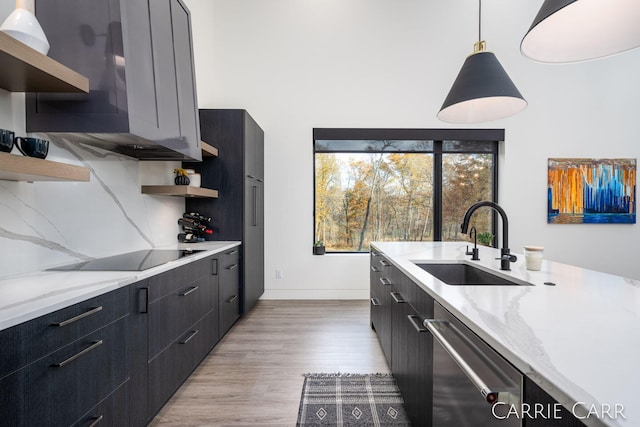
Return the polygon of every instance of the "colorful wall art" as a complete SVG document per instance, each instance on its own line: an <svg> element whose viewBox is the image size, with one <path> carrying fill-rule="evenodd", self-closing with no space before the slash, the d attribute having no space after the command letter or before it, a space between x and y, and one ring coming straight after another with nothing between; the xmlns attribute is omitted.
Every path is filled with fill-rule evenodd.
<svg viewBox="0 0 640 427"><path fill-rule="evenodd" d="M547 213L548 223L559 224L602 223L636 224L636 159L612 159L548 158L548 208Z"/></svg>

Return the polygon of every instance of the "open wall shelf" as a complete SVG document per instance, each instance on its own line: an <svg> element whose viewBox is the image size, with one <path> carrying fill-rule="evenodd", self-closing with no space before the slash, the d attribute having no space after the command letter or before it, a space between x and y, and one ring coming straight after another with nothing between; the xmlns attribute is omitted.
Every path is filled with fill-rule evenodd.
<svg viewBox="0 0 640 427"><path fill-rule="evenodd" d="M140 191L144 194L181 197L200 198L218 198L218 191L216 190L199 187L195 187L186 185L143 185Z"/></svg>
<svg viewBox="0 0 640 427"><path fill-rule="evenodd" d="M90 170L84 167L66 164L52 161L0 152L0 179L12 181L71 181L88 182L90 178Z"/></svg>
<svg viewBox="0 0 640 427"><path fill-rule="evenodd" d="M203 141L200 141L201 145L201 149L204 157L217 157L218 155L218 149L210 145Z"/></svg>
<svg viewBox="0 0 640 427"><path fill-rule="evenodd" d="M3 32L0 31L0 82L0 88L13 92L89 92L89 82L87 78L47 56L40 53Z"/></svg>

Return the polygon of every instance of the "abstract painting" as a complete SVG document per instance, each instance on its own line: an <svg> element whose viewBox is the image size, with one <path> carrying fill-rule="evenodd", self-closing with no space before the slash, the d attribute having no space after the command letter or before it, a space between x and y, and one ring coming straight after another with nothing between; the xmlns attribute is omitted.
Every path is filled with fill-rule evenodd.
<svg viewBox="0 0 640 427"><path fill-rule="evenodd" d="M547 213L548 223L560 224L606 223L636 224L636 159L618 159L548 158L548 208Z"/></svg>

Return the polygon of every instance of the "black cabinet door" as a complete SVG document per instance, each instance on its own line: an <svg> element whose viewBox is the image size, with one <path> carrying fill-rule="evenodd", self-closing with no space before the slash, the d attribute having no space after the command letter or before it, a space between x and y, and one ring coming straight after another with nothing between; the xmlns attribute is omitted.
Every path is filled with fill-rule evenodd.
<svg viewBox="0 0 640 427"><path fill-rule="evenodd" d="M240 316L240 248L236 247L224 252L221 258L220 265L219 304L219 333L221 337L227 332Z"/></svg>
<svg viewBox="0 0 640 427"><path fill-rule="evenodd" d="M131 342L130 356L132 371L131 375L130 414L131 426L143 426L147 424L218 341L218 285L219 271L218 254L171 270L130 286Z"/></svg>
<svg viewBox="0 0 640 427"><path fill-rule="evenodd" d="M409 391L409 384L411 374L408 370L408 352L410 331L407 327L407 318L410 312L410 308L407 302L411 282L396 267L391 267L392 271L391 275L392 281L390 292L391 299L390 303L391 307L391 369L397 384L400 390L403 394Z"/></svg>
<svg viewBox="0 0 640 427"><path fill-rule="evenodd" d="M129 408L129 383L127 382L121 386L107 398L80 418L72 427L97 427L104 426L119 427L130 426L129 417L130 413Z"/></svg>
<svg viewBox="0 0 640 427"><path fill-rule="evenodd" d="M405 404L405 409L413 425L426 426L432 426L433 340L432 336L423 325L423 321L427 318L433 318L433 299L427 293L405 276L408 286L409 313L403 324L407 335L407 365L408 379L406 387L407 391L402 393Z"/></svg>
<svg viewBox="0 0 640 427"><path fill-rule="evenodd" d="M157 413L165 403L175 392L208 353L211 347L211 339L218 334L213 329L218 320L213 321L208 317L217 316L217 312L211 312L206 316L188 328L182 335L166 349L149 362L149 381L148 385L149 393L149 408L152 415Z"/></svg>
<svg viewBox="0 0 640 427"><path fill-rule="evenodd" d="M150 415L148 404L148 321L149 299L149 280L145 280L129 285L130 297L129 359L131 368L130 375L130 395L129 399L130 419L129 425L133 427L146 426L149 421Z"/></svg>
<svg viewBox="0 0 640 427"><path fill-rule="evenodd" d="M217 302L217 283L213 284L208 276L193 282L185 284L179 289L149 305L149 355L150 359L162 351L182 334L184 330L208 313Z"/></svg>
<svg viewBox="0 0 640 427"><path fill-rule="evenodd" d="M242 304L242 312L246 313L251 310L259 298L264 292L264 227L263 223L264 213L264 188L263 183L254 179L246 178L245 180L244 227L244 234L243 243L244 281Z"/></svg>
<svg viewBox="0 0 640 427"><path fill-rule="evenodd" d="M376 325L376 331L384 354L389 365L392 366L392 299L391 295L393 282L392 274L393 270L392 264L382 256L377 261L380 270L380 274L377 281L372 284L375 288L374 292L378 297L379 320L379 325Z"/></svg>
<svg viewBox="0 0 640 427"><path fill-rule="evenodd" d="M127 352L127 336L128 318L124 317L119 320L96 331L32 363L0 381L3 396L0 405L0 414L3 424L21 426L50 425L71 425L128 380Z"/></svg>
<svg viewBox="0 0 640 427"><path fill-rule="evenodd" d="M123 288L92 298L54 312L4 330L0 332L0 348L6 349L0 353L0 378L27 365L116 320L128 314L127 306L128 288Z"/></svg>
<svg viewBox="0 0 640 427"><path fill-rule="evenodd" d="M245 177L251 178L261 181L264 177L264 134L262 130L248 113L245 112L244 117L244 133L245 145L246 145L244 166L245 170Z"/></svg>
<svg viewBox="0 0 640 427"><path fill-rule="evenodd" d="M241 313L248 312L264 292L264 211L263 148L264 132L245 110L200 109L199 113L202 139L216 145L219 150L219 157L205 158L201 164L185 163L185 166L194 167L202 176L202 187L219 189L222 196L217 200L190 198L186 200L186 210L212 217L213 235L206 236L207 240L228 241L241 240L243 244L241 250Z"/></svg>
<svg viewBox="0 0 640 427"><path fill-rule="evenodd" d="M372 250L370 256L370 320L372 329L378 331L381 326L382 310L380 303L381 298L378 291L378 285L381 274L381 270L378 262L380 254Z"/></svg>

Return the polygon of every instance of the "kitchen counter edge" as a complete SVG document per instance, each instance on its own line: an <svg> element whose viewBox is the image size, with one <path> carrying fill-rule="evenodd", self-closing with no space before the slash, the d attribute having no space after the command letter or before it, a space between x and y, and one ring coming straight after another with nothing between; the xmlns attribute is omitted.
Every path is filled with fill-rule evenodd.
<svg viewBox="0 0 640 427"><path fill-rule="evenodd" d="M0 278L0 331L75 304L179 267L208 257L240 245L241 241L226 241L216 242L210 241L200 243L169 245L154 249L183 249L203 250L201 252L142 271L41 271Z"/></svg>

